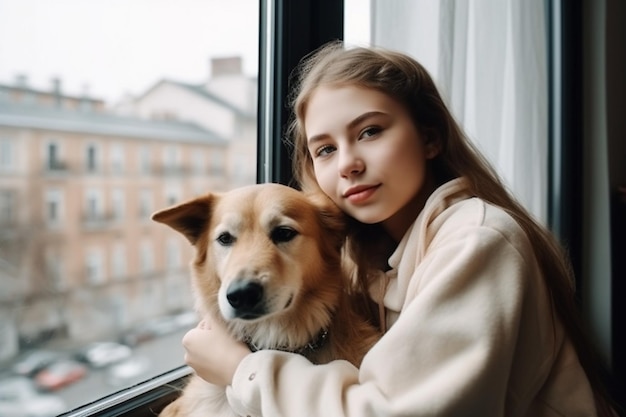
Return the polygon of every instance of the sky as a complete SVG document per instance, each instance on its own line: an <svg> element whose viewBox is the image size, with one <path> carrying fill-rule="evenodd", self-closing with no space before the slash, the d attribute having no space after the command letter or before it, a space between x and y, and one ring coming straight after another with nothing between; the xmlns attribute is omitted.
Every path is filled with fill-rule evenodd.
<svg viewBox="0 0 626 417"><path fill-rule="evenodd" d="M0 84L13 84L19 74L25 75L31 88L50 90L53 77L61 79L63 93L80 96L85 90L91 97L102 98L112 105L126 94L138 95L164 77L198 85L209 77L210 57L242 56L245 75L255 76L257 71L259 0L0 0ZM366 43L369 36L369 0L346 0L346 41L354 43Z"/></svg>

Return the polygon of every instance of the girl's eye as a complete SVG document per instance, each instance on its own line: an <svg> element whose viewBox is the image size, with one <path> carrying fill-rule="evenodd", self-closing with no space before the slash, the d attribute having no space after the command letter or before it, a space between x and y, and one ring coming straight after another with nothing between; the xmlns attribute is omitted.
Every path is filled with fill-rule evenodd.
<svg viewBox="0 0 626 417"><path fill-rule="evenodd" d="M361 131L360 138L367 138L375 136L381 132L382 128L374 126L373 126L365 128L362 132Z"/></svg>
<svg viewBox="0 0 626 417"><path fill-rule="evenodd" d="M322 146L316 150L315 155L316 156L324 156L328 155L334 151L335 151L336 148L334 146L330 145L324 145Z"/></svg>

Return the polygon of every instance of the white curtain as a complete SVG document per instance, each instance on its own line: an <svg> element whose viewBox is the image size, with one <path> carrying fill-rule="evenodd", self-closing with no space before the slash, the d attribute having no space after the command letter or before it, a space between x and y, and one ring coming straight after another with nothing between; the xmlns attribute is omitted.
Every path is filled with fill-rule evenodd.
<svg viewBox="0 0 626 417"><path fill-rule="evenodd" d="M544 0L371 0L371 44L409 53L428 69L455 116L471 139L483 152L496 168L517 198L539 219L545 223L547 218L548 95L547 40Z"/></svg>

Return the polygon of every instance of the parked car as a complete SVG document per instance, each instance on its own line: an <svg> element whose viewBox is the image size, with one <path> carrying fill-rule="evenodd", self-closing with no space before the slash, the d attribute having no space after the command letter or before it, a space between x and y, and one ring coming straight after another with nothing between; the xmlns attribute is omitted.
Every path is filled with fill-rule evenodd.
<svg viewBox="0 0 626 417"><path fill-rule="evenodd" d="M77 359L90 365L95 368L101 368L121 361L128 358L132 355L132 350L129 346L115 342L96 342L87 346L76 354Z"/></svg>
<svg viewBox="0 0 626 417"><path fill-rule="evenodd" d="M45 390L52 391L73 383L83 378L88 372L86 365L71 359L62 359L48 366L35 375L35 382L38 388Z"/></svg>
<svg viewBox="0 0 626 417"><path fill-rule="evenodd" d="M0 416L5 417L54 417L69 410L64 401L56 395L39 393L31 380L20 375L0 380Z"/></svg>
<svg viewBox="0 0 626 417"><path fill-rule="evenodd" d="M135 346L146 341L184 329L191 329L200 321L196 313L191 311L176 314L153 318L138 325L122 336L121 341L130 346Z"/></svg>
<svg viewBox="0 0 626 417"><path fill-rule="evenodd" d="M198 314L194 311L188 311L182 312L174 315L175 320L178 325L179 329L187 328L191 329L199 323L200 319Z"/></svg>
<svg viewBox="0 0 626 417"><path fill-rule="evenodd" d="M129 386L141 382L148 377L148 374L151 368L151 363L149 359L144 356L135 355L109 367L106 373L106 381L109 385L116 386Z"/></svg>
<svg viewBox="0 0 626 417"><path fill-rule="evenodd" d="M23 376L31 376L55 361L59 359L59 354L55 352L47 350L32 350L25 354L12 365L12 370L15 374Z"/></svg>

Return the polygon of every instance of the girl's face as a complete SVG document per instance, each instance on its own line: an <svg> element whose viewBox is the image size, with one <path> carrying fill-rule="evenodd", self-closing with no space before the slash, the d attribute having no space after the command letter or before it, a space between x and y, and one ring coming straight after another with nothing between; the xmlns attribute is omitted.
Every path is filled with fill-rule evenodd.
<svg viewBox="0 0 626 417"><path fill-rule="evenodd" d="M427 160L436 157L439 148L434 144L426 144L404 106L393 98L377 90L355 86L322 86L314 90L308 102L304 116L304 123L308 149L313 161L314 172L319 186L344 211L361 222L371 224L380 222L395 240L399 241L420 212L426 200L434 189L434 182L427 167Z"/></svg>

